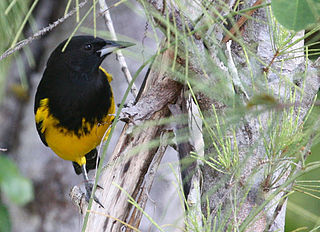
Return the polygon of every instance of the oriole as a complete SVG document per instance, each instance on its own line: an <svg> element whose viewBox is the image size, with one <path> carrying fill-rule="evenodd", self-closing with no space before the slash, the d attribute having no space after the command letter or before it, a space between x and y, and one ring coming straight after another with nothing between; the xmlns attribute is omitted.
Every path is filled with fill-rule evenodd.
<svg viewBox="0 0 320 232"><path fill-rule="evenodd" d="M95 38L91 36L75 36L70 41L63 53L62 50L67 40L64 41L58 45L49 57L45 70L36 92L34 108L36 127L39 135L43 143L51 148L57 155L63 159L72 161L77 174L83 173L86 191L86 199L89 200L92 190L92 185L89 181L87 174L88 171L95 168L97 164L97 152L96 148L100 143L105 133L107 138L110 126L114 118L115 106L112 88L109 83L112 79L111 75L109 74L100 66L103 60L116 49L125 48L133 45L132 43L104 40L100 38ZM102 206L98 199L94 196L94 200Z"/></svg>

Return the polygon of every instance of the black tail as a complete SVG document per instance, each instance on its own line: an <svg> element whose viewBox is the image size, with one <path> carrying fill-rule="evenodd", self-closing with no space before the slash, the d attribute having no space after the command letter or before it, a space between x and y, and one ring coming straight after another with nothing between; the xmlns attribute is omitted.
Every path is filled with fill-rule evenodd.
<svg viewBox="0 0 320 232"><path fill-rule="evenodd" d="M95 148L85 155L86 159L86 171L89 172L89 170L93 170L99 165L100 159L100 158L98 159L98 155L97 149ZM74 169L77 175L80 175L82 172L81 167L78 163L74 162L72 162ZM98 160L98 162L97 164L97 158Z"/></svg>

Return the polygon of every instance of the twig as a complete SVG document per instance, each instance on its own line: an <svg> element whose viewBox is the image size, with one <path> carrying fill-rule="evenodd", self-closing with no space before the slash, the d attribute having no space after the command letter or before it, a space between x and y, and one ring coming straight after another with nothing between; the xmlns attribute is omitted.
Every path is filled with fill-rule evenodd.
<svg viewBox="0 0 320 232"><path fill-rule="evenodd" d="M21 49L25 46L31 43L33 40L38 39L42 36L46 34L48 32L52 30L60 24L64 22L65 20L71 16L76 12L77 12L78 7L79 9L81 8L86 4L88 0L85 0L79 4L77 9L77 7L76 7L63 17L58 19L58 20L44 28L38 31L28 38L18 42L15 47L9 49L3 53L0 57L0 61L15 52Z"/></svg>
<svg viewBox="0 0 320 232"><path fill-rule="evenodd" d="M274 55L268 65L268 66L263 68L263 71L267 73L268 73L271 66L274 62L277 57L278 57L280 53L281 52L277 49Z"/></svg>
<svg viewBox="0 0 320 232"><path fill-rule="evenodd" d="M111 36L113 40L117 40L117 38L113 24L108 7L105 1L106 0L99 0L100 10L101 14L104 16L105 22L107 27L110 32ZM130 73L126 62L121 50L119 50L116 52L121 68L121 69L125 76L128 83L129 83L132 81L132 77ZM131 90L131 92L135 98L138 94L138 91L135 85L136 84L133 84Z"/></svg>
<svg viewBox="0 0 320 232"><path fill-rule="evenodd" d="M73 204L78 207L80 215L86 212L88 205L87 201L85 199L85 195L80 188L81 187L75 186L70 190L69 195Z"/></svg>
<svg viewBox="0 0 320 232"><path fill-rule="evenodd" d="M230 34L228 34L223 38L222 42L225 43L229 41L231 37L231 35L234 35L238 30L239 32L240 27L244 26L243 25L248 19L247 17L252 15L257 9L255 8L248 12L243 16L241 16L241 17L237 22L229 31ZM262 4L263 0L257 0L253 5L252 7L255 7L261 4Z"/></svg>

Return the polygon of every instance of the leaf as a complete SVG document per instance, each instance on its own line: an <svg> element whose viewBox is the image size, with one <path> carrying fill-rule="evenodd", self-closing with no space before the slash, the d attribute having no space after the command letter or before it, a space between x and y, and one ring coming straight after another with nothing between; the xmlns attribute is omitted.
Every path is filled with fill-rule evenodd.
<svg viewBox="0 0 320 232"><path fill-rule="evenodd" d="M320 0L272 0L271 5L273 13L277 20L281 24L288 29L298 31L305 29L312 24L316 23L319 18L320 12Z"/></svg>
<svg viewBox="0 0 320 232"><path fill-rule="evenodd" d="M27 203L33 199L33 191L32 184L30 180L22 176L14 176L7 179L5 179L0 183L1 189L11 201L18 205L23 205Z"/></svg>
<svg viewBox="0 0 320 232"><path fill-rule="evenodd" d="M9 177L18 175L19 172L17 167L16 166L13 161L12 161L6 157L2 155L0 155L0 184L3 179L11 178Z"/></svg>
<svg viewBox="0 0 320 232"><path fill-rule="evenodd" d="M31 181L20 174L18 169L14 162L4 156L0 156L0 188L12 202L19 205L23 205L33 199L33 189Z"/></svg>
<svg viewBox="0 0 320 232"><path fill-rule="evenodd" d="M5 205L3 205L0 201L0 232L6 232L11 231L11 223L9 213Z"/></svg>

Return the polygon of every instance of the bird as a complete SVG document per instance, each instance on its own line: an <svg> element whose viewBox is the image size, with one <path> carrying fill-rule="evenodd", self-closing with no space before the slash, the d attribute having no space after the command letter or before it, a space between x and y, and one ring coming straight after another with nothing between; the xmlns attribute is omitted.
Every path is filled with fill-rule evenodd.
<svg viewBox="0 0 320 232"><path fill-rule="evenodd" d="M101 67L103 60L115 51L119 49L126 48L135 45L132 43L120 41L105 40L101 38L88 35L80 35L71 37L71 39L63 52L67 39L60 43L53 51L49 57L42 77L38 85L35 96L34 109L36 129L43 144L51 148L54 153L65 160L72 161L76 174L83 174L86 193L85 197L88 202L92 193L93 184L89 181L88 174L89 170L95 169L99 161L96 147L100 144L103 137L106 139L110 132L111 125L115 117L115 103L112 89L110 84L112 77L106 70ZM93 194L93 200L103 207L103 206L97 197Z"/></svg>

